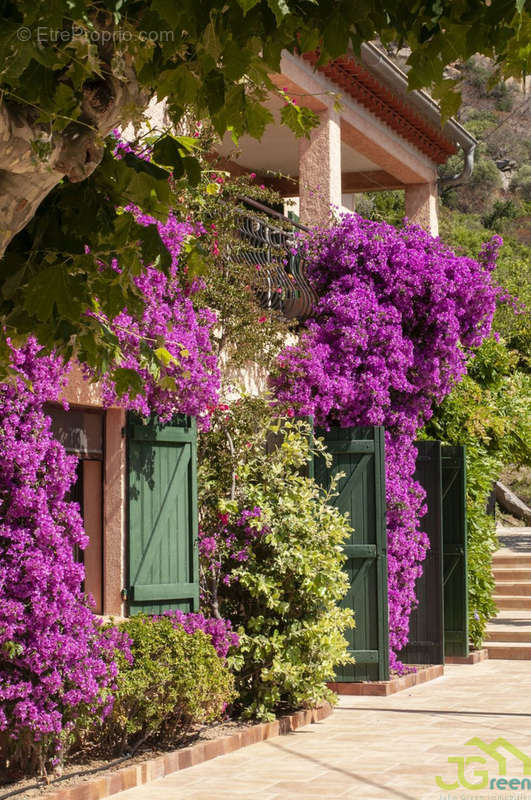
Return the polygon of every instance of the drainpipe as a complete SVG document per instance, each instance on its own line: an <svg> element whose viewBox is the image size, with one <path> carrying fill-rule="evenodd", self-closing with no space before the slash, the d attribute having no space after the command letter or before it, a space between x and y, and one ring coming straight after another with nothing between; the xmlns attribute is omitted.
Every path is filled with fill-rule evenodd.
<svg viewBox="0 0 531 800"><path fill-rule="evenodd" d="M474 143L467 148L463 148L464 152L464 165L462 171L452 176L447 176L439 177L437 182L438 184L439 190L452 186L460 185L467 182L473 173L476 144Z"/></svg>

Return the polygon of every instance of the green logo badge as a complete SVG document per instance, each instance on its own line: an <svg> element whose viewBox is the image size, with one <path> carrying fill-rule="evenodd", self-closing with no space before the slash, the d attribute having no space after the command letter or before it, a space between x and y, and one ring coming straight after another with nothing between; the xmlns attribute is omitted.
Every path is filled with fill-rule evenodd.
<svg viewBox="0 0 531 800"><path fill-rule="evenodd" d="M489 762L485 756L477 755L453 756L448 758L448 762L457 766L457 781L449 782L440 776L436 776L435 780L438 787L446 791L452 791L457 789L461 786L467 789L476 790L488 788L493 789L531 789L531 778L521 778L489 777ZM524 776L531 776L531 758L505 739L500 737L488 744L478 737L474 737L465 743L465 746L476 747L496 763L498 776L507 776L507 757L498 750L503 749L512 755L522 763ZM467 767L473 767L468 776L465 772Z"/></svg>

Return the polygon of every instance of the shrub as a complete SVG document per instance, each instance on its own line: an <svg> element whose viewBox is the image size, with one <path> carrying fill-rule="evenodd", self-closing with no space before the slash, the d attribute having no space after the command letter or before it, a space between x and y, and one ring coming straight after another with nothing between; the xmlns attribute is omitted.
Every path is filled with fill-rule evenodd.
<svg viewBox="0 0 531 800"><path fill-rule="evenodd" d="M114 706L99 732L102 743L109 749L122 753L128 748L150 739L174 742L183 737L194 723L211 722L221 717L227 705L234 697L232 677L224 661L218 656L209 636L199 629L190 634L169 617L152 617L137 615L120 624L118 628L130 637L132 660L120 655Z"/></svg>
<svg viewBox="0 0 531 800"><path fill-rule="evenodd" d="M531 200L531 164L524 164L519 169L513 178L511 184L511 188L515 189L522 196L524 200Z"/></svg>
<svg viewBox="0 0 531 800"><path fill-rule="evenodd" d="M498 546L493 518L486 514L486 502L494 481L499 478L504 462L531 463L531 393L529 389L529 377L515 370L516 354L509 351L503 341L490 338L485 341L477 351L469 366L469 373L436 410L424 433L430 438L438 438L448 444L466 444L467 493L468 590L469 598L469 633L471 643L476 647L481 647L487 621L496 614L496 607L492 599L494 584L492 573L492 555Z"/></svg>
<svg viewBox="0 0 531 800"><path fill-rule="evenodd" d="M67 455L62 445L52 436L50 419L42 411L43 403L59 399L64 369L60 359L42 356L35 340L31 339L22 349L12 350L13 382L0 384L0 741L5 770L15 777L21 773L45 772L60 761L70 746L75 720L84 713L101 718L109 711L116 672L114 649L120 638L116 630L103 633L82 590L83 566L74 559L74 546L84 548L87 542L77 504L66 501L66 495L75 479L76 458Z"/></svg>
<svg viewBox="0 0 531 800"><path fill-rule="evenodd" d="M237 624L241 647L234 659L239 704L245 715L266 719L278 711L334 698L324 682L333 678L335 665L348 662L344 630L352 625L351 611L337 607L348 589L341 546L349 531L347 521L329 503L315 482L302 474L311 455L307 422L273 421L265 403L253 398L214 415L212 432L203 436L201 473L203 492L201 530L203 600ZM228 458L227 430L233 443L233 459ZM276 441L265 447L266 433L276 435ZM231 476L237 476L231 498Z"/></svg>

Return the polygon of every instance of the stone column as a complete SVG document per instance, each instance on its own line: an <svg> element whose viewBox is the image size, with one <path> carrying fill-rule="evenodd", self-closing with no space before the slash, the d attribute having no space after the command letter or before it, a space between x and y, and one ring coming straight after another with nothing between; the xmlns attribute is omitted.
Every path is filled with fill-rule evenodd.
<svg viewBox="0 0 531 800"><path fill-rule="evenodd" d="M330 206L341 206L341 135L339 114L331 109L319 113L320 125L313 129L309 138L301 138L299 148L299 177L300 219L302 223L309 226L326 224L330 214Z"/></svg>
<svg viewBox="0 0 531 800"><path fill-rule="evenodd" d="M437 208L438 200L436 183L424 183L420 184L407 184L405 188L405 212L410 222L418 224L434 236L438 236L438 212Z"/></svg>

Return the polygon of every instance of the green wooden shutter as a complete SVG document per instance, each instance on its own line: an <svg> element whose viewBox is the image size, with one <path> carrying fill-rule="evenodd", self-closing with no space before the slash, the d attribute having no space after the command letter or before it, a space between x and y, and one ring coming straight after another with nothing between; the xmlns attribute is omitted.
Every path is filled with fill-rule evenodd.
<svg viewBox="0 0 531 800"><path fill-rule="evenodd" d="M430 546L426 558L422 565L423 573L416 581L415 592L418 602L417 608L411 611L408 644L399 654L399 658L405 663L414 664L444 664L443 572L442 525L441 443L437 441L420 441L415 443L418 451L414 478L420 483L426 493L427 514L421 519L421 529L429 536Z"/></svg>
<svg viewBox="0 0 531 800"><path fill-rule="evenodd" d="M468 656L468 607L466 521L466 466L464 446L442 446L443 528L444 592L445 656Z"/></svg>
<svg viewBox="0 0 531 800"><path fill-rule="evenodd" d="M315 459L315 480L324 487L328 487L331 476L341 472L346 475L338 483L339 495L331 501L342 513L347 512L353 530L344 548L348 558L344 565L350 580L350 588L342 604L355 610L356 628L348 633L349 652L356 660L356 664L343 666L338 669L336 680L342 682L385 680L389 678L389 649L387 583L387 550L385 516L385 483L384 430L380 427L363 428L356 427L347 429L333 428L329 431L317 430L317 435L323 437L334 461L328 469L322 459Z"/></svg>
<svg viewBox="0 0 531 800"><path fill-rule="evenodd" d="M128 491L128 602L130 614L143 613L160 613L168 609L197 610L199 601L197 532L197 517L196 428L194 420L180 415L170 424L162 425L153 418L146 425L135 415L129 415L127 427Z"/></svg>

